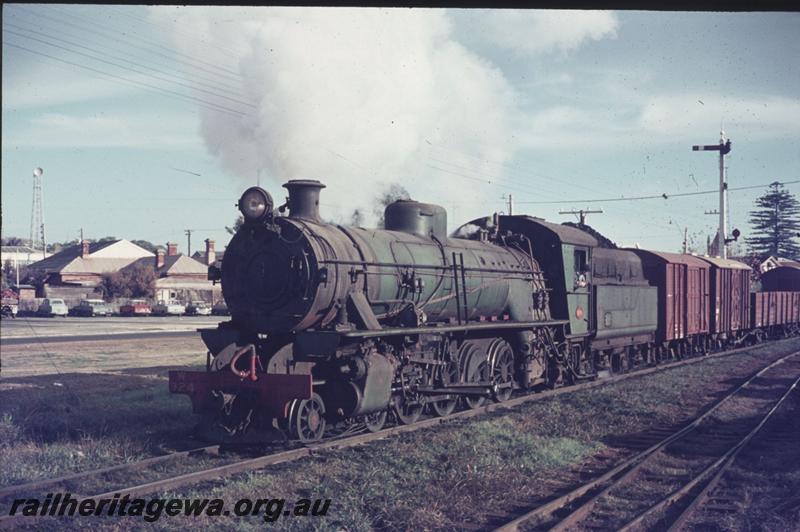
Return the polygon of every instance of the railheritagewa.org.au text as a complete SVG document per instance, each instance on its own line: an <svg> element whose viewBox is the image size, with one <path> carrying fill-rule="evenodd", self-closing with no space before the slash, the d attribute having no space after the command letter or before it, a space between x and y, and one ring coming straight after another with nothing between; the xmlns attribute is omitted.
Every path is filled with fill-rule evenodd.
<svg viewBox="0 0 800 532"><path fill-rule="evenodd" d="M8 516L52 517L125 516L139 517L148 522L154 522L165 517L193 517L206 516L210 517L243 516L261 517L265 522L274 522L281 518L304 517L321 517L326 515L330 507L331 499L301 499L294 501L276 498L248 498L238 499L230 507L223 499L137 498L116 494L112 497L99 499L91 498L78 498L69 493L50 493L43 499L19 499L13 500Z"/></svg>

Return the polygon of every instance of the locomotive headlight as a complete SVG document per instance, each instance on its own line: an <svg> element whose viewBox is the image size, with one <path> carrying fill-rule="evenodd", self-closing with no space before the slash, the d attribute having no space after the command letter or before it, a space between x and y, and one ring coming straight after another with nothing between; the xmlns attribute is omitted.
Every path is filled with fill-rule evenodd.
<svg viewBox="0 0 800 532"><path fill-rule="evenodd" d="M259 187L251 187L244 192L238 203L238 207L246 222L255 222L263 220L272 213L273 202L271 197L268 192Z"/></svg>

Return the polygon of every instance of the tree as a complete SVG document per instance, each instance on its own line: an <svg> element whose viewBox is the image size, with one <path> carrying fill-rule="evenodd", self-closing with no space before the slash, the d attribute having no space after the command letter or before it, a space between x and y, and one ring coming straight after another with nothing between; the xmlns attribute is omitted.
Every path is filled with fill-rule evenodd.
<svg viewBox="0 0 800 532"><path fill-rule="evenodd" d="M0 242L3 246L24 246L28 244L28 241L21 238L15 237L9 237L7 238L3 238Z"/></svg>
<svg viewBox="0 0 800 532"><path fill-rule="evenodd" d="M146 240L132 240L131 242L147 250L148 251L155 253L157 248L157 246L150 242Z"/></svg>
<svg viewBox="0 0 800 532"><path fill-rule="evenodd" d="M3 264L2 269L2 274L3 286L16 284L16 270L14 266L10 260L6 260Z"/></svg>
<svg viewBox="0 0 800 532"><path fill-rule="evenodd" d="M780 257L793 258L800 256L800 245L797 240L800 235L800 202L790 193L784 189L782 184L775 182L770 185L770 190L756 200L757 209L750 212L750 223L753 228L753 236L746 239L750 252L758 256L762 259L772 255Z"/></svg>
<svg viewBox="0 0 800 532"><path fill-rule="evenodd" d="M131 292L131 297L138 298L144 297L148 298L153 296L154 292L156 277L155 271L151 265L138 263L126 269L123 273L126 277L127 284Z"/></svg>
<svg viewBox="0 0 800 532"><path fill-rule="evenodd" d="M235 221L232 227L225 226L226 231L230 234L235 234L240 229L244 222L243 218L244 217L240 215Z"/></svg>
<svg viewBox="0 0 800 532"><path fill-rule="evenodd" d="M129 297L129 292L123 280L121 272L117 271L103 274L101 287L106 299L115 299L119 297Z"/></svg>
<svg viewBox="0 0 800 532"><path fill-rule="evenodd" d="M53 253L57 253L66 248L79 244L78 238L73 240L61 242L52 242L47 245L47 251Z"/></svg>
<svg viewBox="0 0 800 532"><path fill-rule="evenodd" d="M351 214L350 221L350 225L353 226L359 227L363 226L364 218L362 210L356 207Z"/></svg>
<svg viewBox="0 0 800 532"><path fill-rule="evenodd" d="M48 272L40 270L33 270L27 267L22 267L20 270L20 277L22 280L22 284L29 284L39 289L45 284L49 276Z"/></svg>
<svg viewBox="0 0 800 532"><path fill-rule="evenodd" d="M107 298L111 299L120 297L133 298L151 298L154 294L156 275L152 265L138 263L119 271L103 274L102 288Z"/></svg>

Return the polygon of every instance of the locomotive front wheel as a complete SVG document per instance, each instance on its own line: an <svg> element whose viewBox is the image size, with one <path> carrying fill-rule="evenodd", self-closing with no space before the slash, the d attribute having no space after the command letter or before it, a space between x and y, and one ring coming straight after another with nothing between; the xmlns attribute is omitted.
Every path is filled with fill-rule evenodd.
<svg viewBox="0 0 800 532"><path fill-rule="evenodd" d="M388 410L384 410L379 412L375 412L371 414L366 415L364 420L366 428L369 432L374 433L380 431L383 427L387 419Z"/></svg>
<svg viewBox="0 0 800 532"><path fill-rule="evenodd" d="M289 424L292 437L306 443L314 442L320 440L324 433L326 425L325 414L325 406L319 394L313 393L311 399L294 401L292 406Z"/></svg>

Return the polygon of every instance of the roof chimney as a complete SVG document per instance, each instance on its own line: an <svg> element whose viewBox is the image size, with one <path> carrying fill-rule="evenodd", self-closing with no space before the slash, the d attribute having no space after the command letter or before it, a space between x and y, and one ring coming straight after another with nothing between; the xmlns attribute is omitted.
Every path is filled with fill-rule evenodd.
<svg viewBox="0 0 800 532"><path fill-rule="evenodd" d="M216 261L215 246L215 241L208 239L205 240L206 246L206 252L205 256L206 260L206 264L209 266L213 265Z"/></svg>
<svg viewBox="0 0 800 532"><path fill-rule="evenodd" d="M89 256L90 252L90 243L89 241L84 239L81 243L82 248L81 251L81 258L86 258Z"/></svg>
<svg viewBox="0 0 800 532"><path fill-rule="evenodd" d="M167 245L167 256L174 256L178 254L177 251L177 244L168 242Z"/></svg>
<svg viewBox="0 0 800 532"><path fill-rule="evenodd" d="M164 266L165 260L165 251L164 249L159 247L156 251L156 269L158 269Z"/></svg>
<svg viewBox="0 0 800 532"><path fill-rule="evenodd" d="M320 190L326 186L317 180L291 180L283 185L289 192L288 204L290 212L289 216L293 218L304 218L321 224L321 219L319 215L319 202Z"/></svg>

